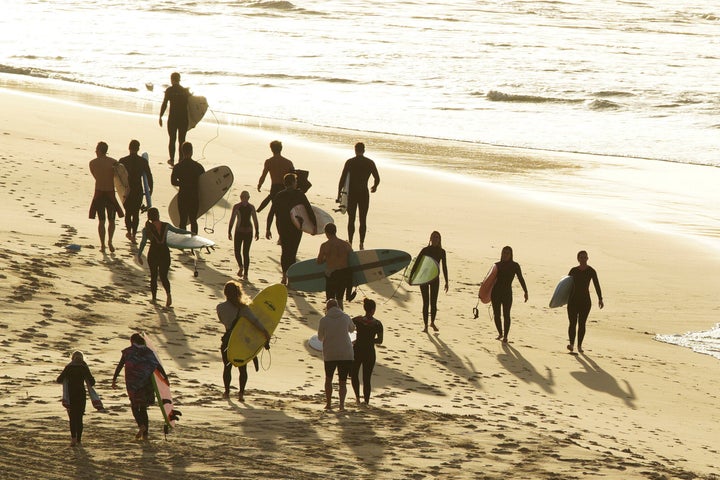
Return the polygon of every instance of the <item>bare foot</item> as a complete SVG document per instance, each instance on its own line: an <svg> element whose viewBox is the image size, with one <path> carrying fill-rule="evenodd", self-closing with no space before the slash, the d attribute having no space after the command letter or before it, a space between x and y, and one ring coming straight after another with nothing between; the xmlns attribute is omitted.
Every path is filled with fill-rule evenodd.
<svg viewBox="0 0 720 480"><path fill-rule="evenodd" d="M222 398L225 399L229 399L229 391L225 391L223 394Z"/></svg>
<svg viewBox="0 0 720 480"><path fill-rule="evenodd" d="M239 269L237 273L237 276L240 277L242 276L242 269Z"/></svg>
<svg viewBox="0 0 720 480"><path fill-rule="evenodd" d="M111 253L115 251L115 249L112 243L109 242L108 244L108 248Z"/></svg>
<svg viewBox="0 0 720 480"><path fill-rule="evenodd" d="M578 346L578 352L580 353L584 353L584 349L583 351L582 347Z"/></svg>
<svg viewBox="0 0 720 480"><path fill-rule="evenodd" d="M506 344L508 343L508 339L507 338L503 338L502 343Z"/></svg>
<svg viewBox="0 0 720 480"><path fill-rule="evenodd" d="M501 340L503 338L501 334L497 336L496 339L497 340Z"/></svg>
<svg viewBox="0 0 720 480"><path fill-rule="evenodd" d="M101 245L100 249L101 253L105 253L106 249L105 245L103 245L105 244Z"/></svg>
<svg viewBox="0 0 720 480"><path fill-rule="evenodd" d="M422 331L423 333L427 333L428 331L427 327L425 327Z"/></svg>
<svg viewBox="0 0 720 480"><path fill-rule="evenodd" d="M331 405L330 404L326 404L324 408L324 410L329 411L333 410L332 409Z"/></svg>
<svg viewBox="0 0 720 480"><path fill-rule="evenodd" d="M157 304L157 298L152 298L150 301L150 303L154 305Z"/></svg>
<svg viewBox="0 0 720 480"><path fill-rule="evenodd" d="M439 330L437 326L433 323L430 324L430 326L434 329L432 330L437 331Z"/></svg>
<svg viewBox="0 0 720 480"><path fill-rule="evenodd" d="M169 294L168 294L166 302L166 308L170 308L172 305L172 296Z"/></svg>
<svg viewBox="0 0 720 480"><path fill-rule="evenodd" d="M247 281L248 279L248 274L243 274L242 279L242 280Z"/></svg>
<svg viewBox="0 0 720 480"><path fill-rule="evenodd" d="M571 352L573 352L573 345L569 344L565 347Z"/></svg>

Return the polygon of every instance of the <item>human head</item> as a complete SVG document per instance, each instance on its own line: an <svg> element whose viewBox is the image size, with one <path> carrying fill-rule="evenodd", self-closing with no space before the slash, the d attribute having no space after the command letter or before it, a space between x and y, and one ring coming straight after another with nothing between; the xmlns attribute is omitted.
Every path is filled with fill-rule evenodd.
<svg viewBox="0 0 720 480"><path fill-rule="evenodd" d="M324 229L324 233L325 233L327 237L332 237L336 236L337 230L337 226L333 223L329 223L325 225Z"/></svg>
<svg viewBox="0 0 720 480"><path fill-rule="evenodd" d="M241 201L247 202L250 198L250 195L248 191L245 190L241 192L240 197Z"/></svg>
<svg viewBox="0 0 720 480"><path fill-rule="evenodd" d="M130 338L131 344L138 345L146 345L146 343L143 337L138 333L133 333Z"/></svg>
<svg viewBox="0 0 720 480"><path fill-rule="evenodd" d="M363 307L365 312L367 316L372 316L374 313L376 309L376 303L375 301L368 298L364 298L363 301Z"/></svg>
<svg viewBox="0 0 720 480"><path fill-rule="evenodd" d="M338 303L336 299L335 298L331 298L326 301L326 311L329 311L331 308L338 307Z"/></svg>
<svg viewBox="0 0 720 480"><path fill-rule="evenodd" d="M583 250L582 250L577 253L577 258L578 262L582 264L587 262L588 258L589 258L588 255L587 251Z"/></svg>
<svg viewBox="0 0 720 480"><path fill-rule="evenodd" d="M177 85L179 84L181 79L181 75L177 72L173 72L170 77L172 85Z"/></svg>
<svg viewBox="0 0 720 480"><path fill-rule="evenodd" d="M108 151L108 144L102 141L98 142L98 143L96 147L96 153L100 155L106 155Z"/></svg>
<svg viewBox="0 0 720 480"><path fill-rule="evenodd" d="M297 178L296 174L292 173L288 173L284 175L283 180L284 186L287 188L295 188L297 184Z"/></svg>
<svg viewBox="0 0 720 480"><path fill-rule="evenodd" d="M364 154L365 150L365 146L364 143L360 142L357 142L354 147L356 155L360 155Z"/></svg>
<svg viewBox="0 0 720 480"><path fill-rule="evenodd" d="M134 139L130 141L129 146L128 148L131 153L136 153L139 151L140 147L140 141Z"/></svg>
<svg viewBox="0 0 720 480"><path fill-rule="evenodd" d="M150 221L158 221L160 217L159 216L159 210L155 207L150 207L147 212L149 222Z"/></svg>
<svg viewBox="0 0 720 480"><path fill-rule="evenodd" d="M80 351L76 351L72 354L71 359L71 361L76 362L83 362L84 360L84 356L82 352Z"/></svg>
<svg viewBox="0 0 720 480"><path fill-rule="evenodd" d="M193 154L193 147L191 143L189 142L184 142L181 147L181 151L183 155L183 159L187 158L191 158Z"/></svg>
<svg viewBox="0 0 720 480"><path fill-rule="evenodd" d="M226 283L223 290L226 300L237 306L239 306L242 302L243 291L241 286L238 282L231 280Z"/></svg>
<svg viewBox="0 0 720 480"><path fill-rule="evenodd" d="M512 247L508 246L504 246L501 252L501 261L513 261L513 251Z"/></svg>
<svg viewBox="0 0 720 480"><path fill-rule="evenodd" d="M437 231L433 231L430 236L429 243L429 245L435 246L442 247L441 234Z"/></svg>
<svg viewBox="0 0 720 480"><path fill-rule="evenodd" d="M275 141L270 142L270 148L272 153L275 154L280 154L282 150L283 147L281 142L277 140L273 140Z"/></svg>

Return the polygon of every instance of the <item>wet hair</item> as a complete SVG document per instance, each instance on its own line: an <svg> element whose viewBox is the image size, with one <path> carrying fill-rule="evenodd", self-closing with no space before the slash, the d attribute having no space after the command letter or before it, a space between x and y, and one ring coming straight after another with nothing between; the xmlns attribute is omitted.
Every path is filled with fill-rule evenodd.
<svg viewBox="0 0 720 480"><path fill-rule="evenodd" d="M150 207L147 212L149 221L155 221L159 220L160 216L159 215L159 210L155 207Z"/></svg>
<svg viewBox="0 0 720 480"><path fill-rule="evenodd" d="M365 151L365 144L361 142L357 142L354 147L355 153L359 155L364 153Z"/></svg>
<svg viewBox="0 0 720 480"><path fill-rule="evenodd" d="M108 144L102 141L101 141L99 142L98 143L96 149L99 153L103 154L107 154L108 150Z"/></svg>
<svg viewBox="0 0 720 480"><path fill-rule="evenodd" d="M326 300L326 309L328 309L339 306L338 302L335 298L331 298Z"/></svg>
<svg viewBox="0 0 720 480"><path fill-rule="evenodd" d="M366 314L367 315L371 315L375 312L376 308L376 303L375 301L368 298L364 298L363 301L363 307Z"/></svg>
<svg viewBox="0 0 720 480"><path fill-rule="evenodd" d="M509 251L510 255L510 261L513 261L513 251L512 247L508 246L505 246L502 248L500 260L502 260L502 256L505 251Z"/></svg>
<svg viewBox="0 0 720 480"><path fill-rule="evenodd" d="M240 197L241 199L245 197L249 199L250 198L250 194L247 190L244 190L240 193Z"/></svg>
<svg viewBox="0 0 720 480"><path fill-rule="evenodd" d="M579 259L579 258L583 253L586 257L588 255L586 250L581 250L577 253L576 258Z"/></svg>
<svg viewBox="0 0 720 480"><path fill-rule="evenodd" d="M132 344L139 345L146 345L145 339L139 333L135 333L131 335L130 340Z"/></svg>
<svg viewBox="0 0 720 480"><path fill-rule="evenodd" d="M296 174L292 173L288 173L284 175L283 179L283 183L285 187L295 187L297 184L297 178Z"/></svg>
<svg viewBox="0 0 720 480"><path fill-rule="evenodd" d="M136 152L139 150L140 146L140 142L137 140L134 139L130 141L129 146L129 150L132 151Z"/></svg>
<svg viewBox="0 0 720 480"><path fill-rule="evenodd" d="M428 245L432 245L432 237L435 235L437 235L439 239L438 246L438 247L442 248L442 237L439 231L433 231L430 236L430 239Z"/></svg>
<svg viewBox="0 0 720 480"><path fill-rule="evenodd" d="M242 300L244 293L241 286L238 282L232 280L227 282L224 286L223 292L227 300L238 308L243 305L247 305Z"/></svg>
<svg viewBox="0 0 720 480"><path fill-rule="evenodd" d="M275 154L277 154L281 153L283 146L281 142L277 140L273 140L275 141L270 142L270 147L271 151Z"/></svg>
<svg viewBox="0 0 720 480"><path fill-rule="evenodd" d="M74 351L71 357L71 361L78 362L83 362L84 360L84 354L80 351Z"/></svg>
<svg viewBox="0 0 720 480"><path fill-rule="evenodd" d="M184 142L181 147L182 155L183 153L183 158L190 157L192 157L193 151L193 147L191 143L189 142Z"/></svg>
<svg viewBox="0 0 720 480"><path fill-rule="evenodd" d="M181 78L181 77L180 73L176 72L173 72L170 77L172 83L173 82L179 82Z"/></svg>
<svg viewBox="0 0 720 480"><path fill-rule="evenodd" d="M327 223L324 228L324 233L332 235L336 235L337 231L337 226L333 223Z"/></svg>

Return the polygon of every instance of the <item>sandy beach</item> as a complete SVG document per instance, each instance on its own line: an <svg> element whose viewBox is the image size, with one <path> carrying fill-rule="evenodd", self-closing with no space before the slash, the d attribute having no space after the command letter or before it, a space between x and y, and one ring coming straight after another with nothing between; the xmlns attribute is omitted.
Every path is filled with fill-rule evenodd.
<svg viewBox="0 0 720 480"><path fill-rule="evenodd" d="M367 156L376 160L382 181L371 200L366 248L397 248L417 255L434 229L442 232L450 274L450 292L439 294L438 333L422 334L420 290L400 283L400 276L360 287L357 299L345 308L350 315L360 315L365 295L379 302L376 316L385 326L385 344L379 348L370 408L350 404L347 412L324 412L322 357L306 345L322 314L322 296L290 291L287 308L269 351L262 354L260 372L251 371L245 402L222 399L221 326L214 313L224 285L238 271L227 236L228 208L247 189L255 206L266 196L255 189L271 140L278 138L295 166L310 171L309 201L329 211L333 208L338 176L353 149L294 136L292 132L202 123L187 136L195 146L195 158L205 166L228 165L236 176L231 193L200 224L201 233L219 244L211 254L203 253L196 279L191 256L173 252L171 277L175 307L167 309L149 304L148 271L137 265L119 219L113 255L100 253L96 221L86 218L94 186L88 167L98 140L107 141L111 158L125 157L129 140L136 137L149 155L155 181L154 200L164 220L174 190L169 181L165 130L158 127L156 114L133 114L0 89L4 114L0 120L0 199L2 211L0 358L0 479L190 478L525 478L532 479L615 478L720 478L717 359L653 340L654 334L706 329L718 321L717 277L698 274L720 269L720 258L700 243L635 227L611 215L566 208L488 184L500 177L490 176L483 181L406 167L368 140ZM159 409L150 408L150 441L138 443L125 389L110 389L112 373L131 332L146 331L159 347L183 420L165 439ZM568 355L566 310L546 307L556 283L575 264L576 251L586 249L603 287L605 309L599 310L594 292L584 355ZM512 245L529 287L527 304L516 280L510 344L499 343L486 306L473 318L478 286L504 245ZM60 403L62 388L54 382L74 350L83 350L108 413L86 410L83 448L71 448L66 414ZM249 296L280 280L279 245L262 239L253 243L250 281L244 285ZM303 236L298 258L314 258L324 237ZM346 238L346 217L335 214L340 236ZM65 250L68 243L82 246L78 253Z"/></svg>

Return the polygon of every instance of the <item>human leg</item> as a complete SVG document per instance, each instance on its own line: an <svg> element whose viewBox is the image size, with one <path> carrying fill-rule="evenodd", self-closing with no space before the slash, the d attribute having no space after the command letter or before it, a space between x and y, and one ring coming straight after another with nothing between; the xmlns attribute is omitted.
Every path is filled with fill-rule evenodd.
<svg viewBox="0 0 720 480"><path fill-rule="evenodd" d="M236 230L233 239L233 245L234 255L236 262L238 266L238 275L239 277L244 269L242 253L243 239L242 234Z"/></svg>
<svg viewBox="0 0 720 480"><path fill-rule="evenodd" d="M586 331L586 322L590 312L591 308L590 302L586 303L588 304L582 306L578 313L578 321L577 344L578 350L581 354L583 351L582 347L584 338Z"/></svg>
<svg viewBox="0 0 720 480"><path fill-rule="evenodd" d="M356 399L358 403L360 402L359 381L359 375L360 369L363 363L359 356L357 352L355 354L355 360L354 360L350 371L350 375L351 383Z"/></svg>
<svg viewBox="0 0 720 480"><path fill-rule="evenodd" d="M339 411L345 411L344 405L347 392L347 378L353 363L352 359L347 361L342 361L338 362L339 393Z"/></svg>
<svg viewBox="0 0 720 480"><path fill-rule="evenodd" d="M168 146L170 165L174 164L176 150L175 143L177 140L177 128L174 122L169 118L167 122L167 129L169 137L169 141Z"/></svg>
<svg viewBox="0 0 720 480"><path fill-rule="evenodd" d="M420 286L420 288L422 299L422 312L424 327L423 332L427 332L428 325L429 307L430 290L429 285L425 284Z"/></svg>
<svg viewBox="0 0 720 480"><path fill-rule="evenodd" d="M348 242L352 245L354 235L355 231L355 221L357 213L357 209L358 205L356 200L355 195L348 195L348 203L346 211L348 215L348 224L347 228L348 236Z"/></svg>
<svg viewBox="0 0 720 480"><path fill-rule="evenodd" d="M567 309L569 323L568 332L568 336L569 342L567 346L568 350L573 351L574 347L577 326L578 320L578 309L574 302L568 302Z"/></svg>
<svg viewBox="0 0 720 480"><path fill-rule="evenodd" d="M324 361L325 378L325 382L324 387L326 403L325 408L327 410L331 410L332 384L334 373L337 367L337 362L331 361Z"/></svg>
<svg viewBox="0 0 720 480"><path fill-rule="evenodd" d="M369 404L369 401L371 393L371 381L372 375L376 360L376 356L373 348L366 360L363 364L363 388L364 400L365 404Z"/></svg>
<svg viewBox="0 0 720 480"><path fill-rule="evenodd" d="M511 324L511 318L510 313L512 305L512 297L511 293L503 299L502 307L504 322L504 332L503 341L507 342L509 332Z"/></svg>
<svg viewBox="0 0 720 480"><path fill-rule="evenodd" d="M430 291L430 326L436 331L439 329L435 326L435 322L437 311L437 302L439 291L439 277L429 283Z"/></svg>
<svg viewBox="0 0 720 480"><path fill-rule="evenodd" d="M170 262L171 262L169 250L163 251L160 259L159 268L159 274L160 280L162 284L166 294L166 307L170 307L172 305L171 288L168 275L169 274ZM157 289L157 281L156 283L156 291Z"/></svg>
<svg viewBox="0 0 720 480"><path fill-rule="evenodd" d="M493 313L493 317L494 321L498 334L497 340L503 339L503 330L501 314L501 299L497 296L491 296L491 302Z"/></svg>
<svg viewBox="0 0 720 480"><path fill-rule="evenodd" d="M365 237L367 228L366 221L369 208L369 192L366 190L364 194L360 195L358 199L359 219L359 237L360 241L359 245L359 249L363 251Z"/></svg>
<svg viewBox="0 0 720 480"><path fill-rule="evenodd" d="M158 278L160 270L160 261L157 252L151 249L148 253L147 260L150 272L150 288L152 301L154 302L157 300Z"/></svg>
<svg viewBox="0 0 720 480"><path fill-rule="evenodd" d="M242 253L244 264L243 276L246 280L248 275L250 262L250 249L252 244L253 238L253 232L248 232L243 234L242 233L243 238L242 247Z"/></svg>

